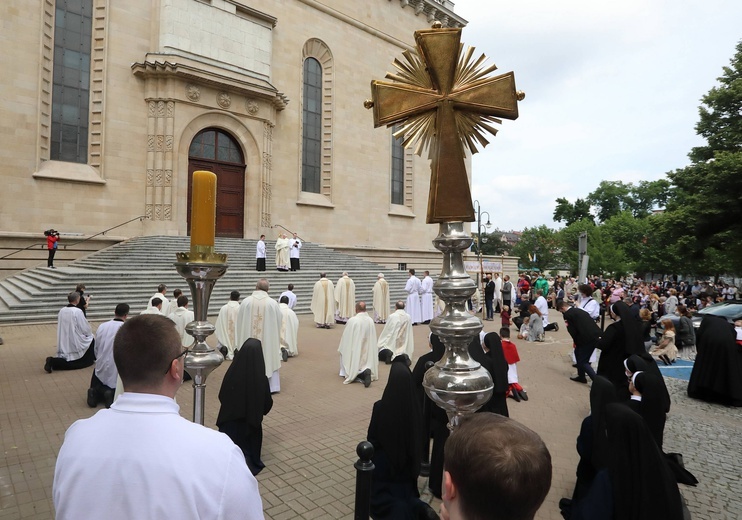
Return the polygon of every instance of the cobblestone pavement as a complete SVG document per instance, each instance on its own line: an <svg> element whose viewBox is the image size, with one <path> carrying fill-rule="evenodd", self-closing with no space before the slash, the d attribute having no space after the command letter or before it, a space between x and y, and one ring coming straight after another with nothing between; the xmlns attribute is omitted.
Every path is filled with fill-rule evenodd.
<svg viewBox="0 0 742 520"><path fill-rule="evenodd" d="M281 369L281 393L274 396L274 408L264 421L263 460L267 466L258 477L267 520L327 518L351 518L354 501L356 446L365 436L373 402L380 398L390 369L382 363L379 380L366 390L361 384L343 385L338 373L339 365L337 347L343 329L340 325L331 330L315 329L309 316L300 316L299 357L290 359ZM0 346L0 447L3 457L0 467L0 520L24 518L53 519L51 491L55 460L66 429L76 420L96 413L84 403L92 369L46 374L43 370L44 358L55 353L56 326L52 325L0 326L5 345ZM521 356L519 376L531 399L527 402L509 402L510 415L540 433L553 457L553 482L551 491L537 516L538 520L560 520L557 504L560 497L572 495L577 459L575 440L581 420L589 412L588 399L589 387L568 381L572 371L569 355L572 344L563 326L559 332L547 334L547 342L535 344L517 341ZM683 453L687 466L701 481L697 488L680 486L695 519L742 519L742 411L691 400L685 396L685 383L667 379L674 399L665 434L666 450ZM226 368L225 364L210 375L207 384L205 424L213 428L218 410L217 392ZM192 418L192 387L186 383L177 395L183 417ZM427 326L415 327L416 357L427 351ZM485 331L500 330L497 322L485 322ZM561 324L561 317L552 311L552 318Z"/></svg>

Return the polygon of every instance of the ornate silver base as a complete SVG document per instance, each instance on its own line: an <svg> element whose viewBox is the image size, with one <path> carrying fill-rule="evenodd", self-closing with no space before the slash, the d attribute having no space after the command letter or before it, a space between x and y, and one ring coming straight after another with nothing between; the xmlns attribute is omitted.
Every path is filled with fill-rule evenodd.
<svg viewBox="0 0 742 520"><path fill-rule="evenodd" d="M453 429L457 425L461 415L475 412L492 397L493 381L488 371L469 357L468 345L483 328L482 321L466 309L466 303L476 290L476 284L466 272L463 261L463 251L471 247L472 239L469 232L465 232L463 222L440 223L440 232L432 244L444 254L442 271L434 286L434 291L446 304L443 313L432 320L430 330L439 336L446 348L443 358L425 373L423 384L426 392L433 402L446 411L449 418L449 428Z"/></svg>
<svg viewBox="0 0 742 520"><path fill-rule="evenodd" d="M194 391L193 416L193 421L200 424L204 425L205 392L206 380L209 374L223 362L224 358L220 352L210 347L205 341L208 336L214 333L215 327L207 319L208 306L212 290L217 280L223 276L228 268L228 263L175 262L174 266L180 275L185 278L190 288L195 320L186 326L186 331L195 338L185 359L185 369L192 378Z"/></svg>

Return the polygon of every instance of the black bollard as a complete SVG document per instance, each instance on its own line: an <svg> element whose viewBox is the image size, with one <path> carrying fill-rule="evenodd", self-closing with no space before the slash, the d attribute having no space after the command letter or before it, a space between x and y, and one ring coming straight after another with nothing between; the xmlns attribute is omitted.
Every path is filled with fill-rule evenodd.
<svg viewBox="0 0 742 520"><path fill-rule="evenodd" d="M432 406L432 402L425 392L423 392L423 405L422 409L423 423L423 452L420 472L420 476L427 477L430 475L430 426ZM425 365L426 372L435 364L431 361L427 361Z"/></svg>
<svg viewBox="0 0 742 520"><path fill-rule="evenodd" d="M354 520L368 520L370 513L370 505L372 474L375 466L372 461L374 454L374 447L369 441L362 441L357 446L356 451L359 459L354 465L356 472L356 491Z"/></svg>

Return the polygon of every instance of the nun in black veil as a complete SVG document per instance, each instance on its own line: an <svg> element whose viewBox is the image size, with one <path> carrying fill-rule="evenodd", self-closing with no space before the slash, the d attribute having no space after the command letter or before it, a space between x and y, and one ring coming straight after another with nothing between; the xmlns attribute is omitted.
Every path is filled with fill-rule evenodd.
<svg viewBox="0 0 742 520"><path fill-rule="evenodd" d="M384 519L415 520L433 512L428 505L419 499L417 480L420 471L422 452L422 417L410 370L404 363L392 363L388 381L381 399L374 404L368 431L367 438L374 446L374 467L371 492L371 517L376 520Z"/></svg>
<svg viewBox="0 0 742 520"><path fill-rule="evenodd" d="M440 499L442 494L443 460L445 443L451 433L447 426L448 418L444 410L434 404L426 394L422 386L424 375L427 370L424 366L429 362L437 363L445 354L445 346L436 334L430 334L431 351L419 358L412 373L413 380L421 408L424 401L428 399L431 412L429 418L423 418L423 431L433 439L432 450L430 456L430 471L428 486L434 496ZM421 450L427 446L427 441L421 445Z"/></svg>
<svg viewBox="0 0 742 520"><path fill-rule="evenodd" d="M619 301L610 306L610 312L618 320L608 326L596 345L601 351L597 372L611 381L616 387L619 400L625 400L629 398L628 381L625 373L624 360L633 354L643 357L648 355L644 347L640 323L634 316L626 304Z"/></svg>
<svg viewBox="0 0 742 520"><path fill-rule="evenodd" d="M742 406L742 347L736 344L736 336L733 327L724 318L705 314L698 331L697 348L698 352L694 364L687 390L688 396L692 398L734 406Z"/></svg>
<svg viewBox="0 0 742 520"><path fill-rule="evenodd" d="M469 346L469 352L472 358L479 363L489 371L492 377L494 385L492 396L489 401L478 410L478 412L490 412L509 417L507 402L507 395L509 386L508 381L508 365L505 359L500 336L494 332L490 332L484 336L484 350L477 335Z"/></svg>
<svg viewBox="0 0 742 520"><path fill-rule="evenodd" d="M273 404L268 379L265 373L265 364L260 340L250 337L237 351L224 377L218 396L221 404L216 423L220 432L226 433L243 452L248 466L253 475L257 475L265 466L261 460L262 438L262 419L271 409Z"/></svg>

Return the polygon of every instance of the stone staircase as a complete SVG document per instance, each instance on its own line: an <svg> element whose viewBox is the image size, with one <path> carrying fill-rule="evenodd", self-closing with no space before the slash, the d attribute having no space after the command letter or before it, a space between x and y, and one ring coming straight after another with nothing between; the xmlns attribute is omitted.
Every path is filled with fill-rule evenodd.
<svg viewBox="0 0 742 520"><path fill-rule="evenodd" d="M175 253L190 250L189 237L148 236L133 238L87 256L57 269L42 267L30 269L0 281L0 324L53 322L67 301L66 296L79 283L86 284L86 294L92 295L87 316L90 321L109 319L118 303L128 303L131 307L131 314L135 315L142 311L160 283L168 285L168 296L172 298L172 290L179 287L191 299L187 283L174 270ZM301 252L301 271L284 273L272 270L274 241L266 242L268 272L260 273L255 272L255 240L216 238L215 251L228 254L229 271L216 283L210 301L209 315L214 317L228 299L231 290L240 290L242 298L251 294L258 279L265 276L271 284L270 296L277 298L292 282L298 299L295 311L299 313L309 313L313 286L322 271L335 283L343 271L347 271L356 284L356 299L366 301L371 309L372 288L380 271L384 274L391 287L391 300L404 299L404 286L408 276L406 272L391 270L374 263L311 243L304 243Z"/></svg>

